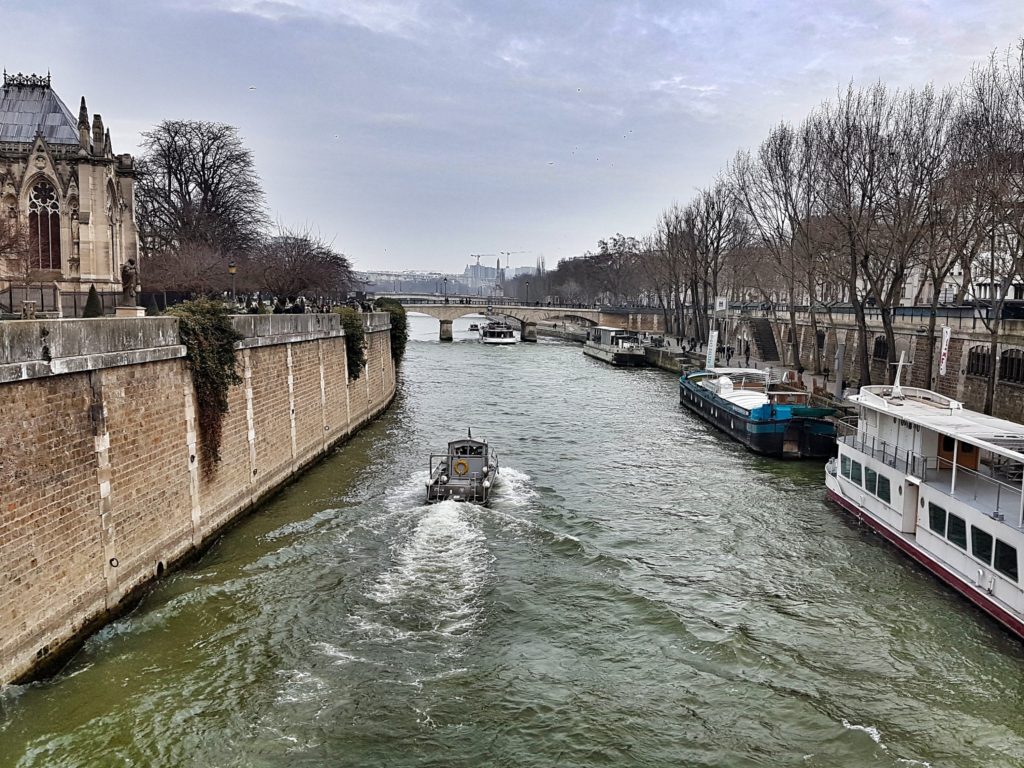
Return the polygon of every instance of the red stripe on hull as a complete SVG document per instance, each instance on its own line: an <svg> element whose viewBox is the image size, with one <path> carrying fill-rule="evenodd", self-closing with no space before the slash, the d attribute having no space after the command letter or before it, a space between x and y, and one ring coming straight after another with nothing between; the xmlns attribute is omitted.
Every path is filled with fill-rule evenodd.
<svg viewBox="0 0 1024 768"><path fill-rule="evenodd" d="M1024 622L1014 616L979 592L957 575L943 566L884 525L830 489L826 489L828 498L864 522L888 541L927 569L934 575L969 599L976 605L1002 624L1020 638L1024 639Z"/></svg>

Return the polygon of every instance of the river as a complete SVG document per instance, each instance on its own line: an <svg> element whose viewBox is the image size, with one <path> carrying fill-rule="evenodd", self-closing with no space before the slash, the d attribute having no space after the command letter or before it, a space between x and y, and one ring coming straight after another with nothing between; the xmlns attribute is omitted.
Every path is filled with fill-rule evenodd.
<svg viewBox="0 0 1024 768"><path fill-rule="evenodd" d="M455 344L437 343L437 322L415 317L397 399L387 414L215 542L198 562L163 579L134 611L93 636L60 675L0 692L0 766L525 766L944 766L989 768L1024 764L1024 650L1018 641L823 499L822 465L759 459L680 410L674 376L658 370L618 370L584 357L578 346L550 341L498 349L471 342L465 318L457 322ZM491 507L423 503L428 454L470 427L498 451L503 468Z"/></svg>

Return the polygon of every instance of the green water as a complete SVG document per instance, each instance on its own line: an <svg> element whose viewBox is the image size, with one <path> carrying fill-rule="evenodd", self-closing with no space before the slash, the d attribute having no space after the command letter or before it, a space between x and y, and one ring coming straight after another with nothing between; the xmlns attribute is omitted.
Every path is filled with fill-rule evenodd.
<svg viewBox="0 0 1024 768"><path fill-rule="evenodd" d="M170 575L128 616L94 636L60 676L0 693L0 766L851 766L1014 766L1024 764L1024 655L1021 644L823 500L821 464L786 464L757 458L680 411L674 377L661 371L612 369L559 342L496 348L471 343L462 320L454 344L436 344L436 322L416 321L397 400L388 414L215 543L196 565ZM427 456L469 425L499 451L503 480L490 507L422 504Z"/></svg>

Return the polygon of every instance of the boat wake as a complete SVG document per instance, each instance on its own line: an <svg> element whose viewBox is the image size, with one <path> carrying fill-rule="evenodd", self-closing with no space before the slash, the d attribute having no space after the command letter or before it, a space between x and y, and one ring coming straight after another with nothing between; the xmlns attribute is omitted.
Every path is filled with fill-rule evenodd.
<svg viewBox="0 0 1024 768"><path fill-rule="evenodd" d="M393 550L393 566L380 576L367 595L382 607L395 627L413 632L426 632L450 637L462 635L473 630L483 606L481 597L488 584L492 557L487 549L485 534L461 511L466 505L447 500L426 508L407 537L397 543Z"/></svg>
<svg viewBox="0 0 1024 768"><path fill-rule="evenodd" d="M511 467L502 467L498 473L495 488L495 500L500 501L502 506L522 507L527 506L535 500L538 494L531 484L531 476L526 473Z"/></svg>

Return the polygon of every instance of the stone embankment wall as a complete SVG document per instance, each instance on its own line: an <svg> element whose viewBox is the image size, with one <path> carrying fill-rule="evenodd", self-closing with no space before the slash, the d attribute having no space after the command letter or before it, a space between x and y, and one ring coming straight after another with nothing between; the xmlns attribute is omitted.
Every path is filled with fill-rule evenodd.
<svg viewBox="0 0 1024 768"><path fill-rule="evenodd" d="M901 378L904 384L929 388L965 403L966 408L981 411L984 405L987 376L970 372L968 364L971 349L988 353L990 336L980 321L969 317L938 321L934 338L927 334L927 318L896 318L896 360L903 351L908 367ZM880 321L869 321L867 337L862 339L853 319L834 318L831 324L825 317L819 317L817 342L821 351L822 366L829 370L829 378L834 382L836 352L840 344L845 344L843 375L848 387L860 386L860 344L867 344L872 384L885 383L888 365L885 355L884 332ZM996 416L1024 424L1024 382L997 379L993 411ZM998 372L1003 352L1024 355L1024 321L1008 320L1003 323L995 364ZM770 320L781 364L793 368L789 319L782 316ZM804 365L810 373L815 334L807 314L798 316L798 338ZM941 328L946 321L952 327L945 374L940 374ZM763 359L749 321L741 319L736 332L738 338L750 338L755 358ZM926 365L929 344L934 350L930 372Z"/></svg>
<svg viewBox="0 0 1024 768"><path fill-rule="evenodd" d="M46 667L127 603L133 592L200 547L222 527L252 507L385 408L395 393L395 370L391 358L388 314L365 316L367 366L358 380L348 381L344 337L339 317L331 315L240 316L234 322L245 338L237 346L242 385L231 388L218 464L205 461L197 431L194 392L175 318L28 321L0 323L0 585L0 685Z"/></svg>

